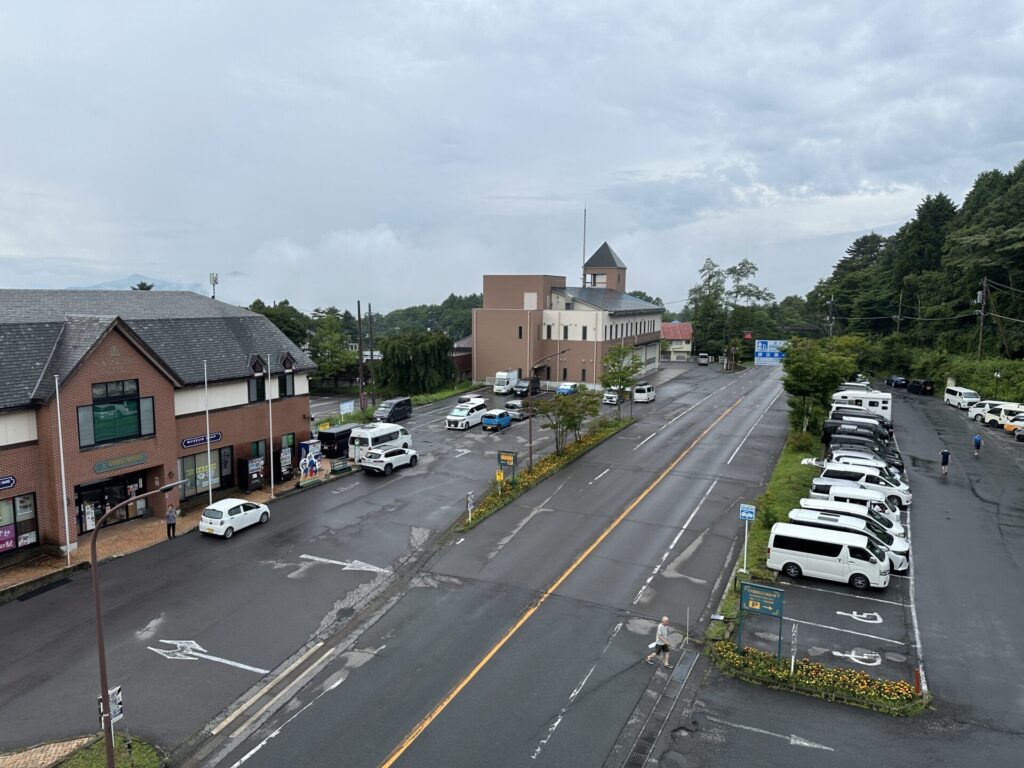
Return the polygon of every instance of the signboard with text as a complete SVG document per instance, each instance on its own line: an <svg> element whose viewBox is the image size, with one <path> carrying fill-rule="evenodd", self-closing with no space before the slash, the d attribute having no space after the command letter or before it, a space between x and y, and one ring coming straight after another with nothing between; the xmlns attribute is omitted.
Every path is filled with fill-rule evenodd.
<svg viewBox="0 0 1024 768"><path fill-rule="evenodd" d="M740 601L741 609L774 617L782 617L784 598L784 590L751 583L744 581L741 585L741 596Z"/></svg>
<svg viewBox="0 0 1024 768"><path fill-rule="evenodd" d="M187 449L203 445L206 445L206 434L186 438L181 441L181 446L183 449ZM222 433L218 432L210 432L210 444L222 441Z"/></svg>
<svg viewBox="0 0 1024 768"><path fill-rule="evenodd" d="M755 341L754 354L755 366L780 366L785 355L783 348L786 342L785 340L767 340L759 339Z"/></svg>
<svg viewBox="0 0 1024 768"><path fill-rule="evenodd" d="M0 490L7 490L14 487L16 484L16 478L13 476L5 476L0 478Z"/></svg>

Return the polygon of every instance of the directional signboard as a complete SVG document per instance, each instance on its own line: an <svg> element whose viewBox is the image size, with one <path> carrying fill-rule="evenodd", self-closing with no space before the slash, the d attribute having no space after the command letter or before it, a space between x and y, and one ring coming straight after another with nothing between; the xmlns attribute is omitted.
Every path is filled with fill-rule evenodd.
<svg viewBox="0 0 1024 768"><path fill-rule="evenodd" d="M784 590L749 582L741 582L738 626L737 635L737 650L742 651L743 623L743 613L754 613L777 618L779 623L777 656L781 659L782 630L784 595Z"/></svg>
<svg viewBox="0 0 1024 768"><path fill-rule="evenodd" d="M744 520L755 520L756 507L748 504L740 504L739 513L739 519Z"/></svg>
<svg viewBox="0 0 1024 768"><path fill-rule="evenodd" d="M780 366L785 355L783 348L786 342L785 340L767 340L759 339L755 341L754 354L755 366Z"/></svg>

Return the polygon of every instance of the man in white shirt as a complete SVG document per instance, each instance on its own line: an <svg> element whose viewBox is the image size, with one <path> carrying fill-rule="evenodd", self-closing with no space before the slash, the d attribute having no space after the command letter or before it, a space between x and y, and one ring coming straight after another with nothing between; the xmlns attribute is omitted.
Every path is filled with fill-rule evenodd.
<svg viewBox="0 0 1024 768"><path fill-rule="evenodd" d="M663 665L670 668L669 657L669 639L668 635L669 627L669 620L667 616L663 616L660 624L657 625L656 636L653 644L654 650L644 658L648 664L654 664L654 660L658 655L663 655Z"/></svg>

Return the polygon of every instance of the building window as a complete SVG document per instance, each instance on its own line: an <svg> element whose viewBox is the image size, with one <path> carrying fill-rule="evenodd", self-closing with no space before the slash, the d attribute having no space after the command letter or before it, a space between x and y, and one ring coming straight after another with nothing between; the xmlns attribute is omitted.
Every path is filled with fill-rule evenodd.
<svg viewBox="0 0 1024 768"><path fill-rule="evenodd" d="M568 340L569 338L569 326L565 325L563 326L563 330L562 339L564 340Z"/></svg>
<svg viewBox="0 0 1024 768"><path fill-rule="evenodd" d="M266 399L266 383L264 377L248 379L248 403L261 402Z"/></svg>
<svg viewBox="0 0 1024 768"><path fill-rule="evenodd" d="M546 325L546 339L551 341L552 337L552 330L553 326L551 324L547 324L549 325Z"/></svg>
<svg viewBox="0 0 1024 768"><path fill-rule="evenodd" d="M279 398L294 396L294 374L290 373L285 373L278 377Z"/></svg>
<svg viewBox="0 0 1024 768"><path fill-rule="evenodd" d="M264 458L266 454L266 440L259 440L251 443L250 452L250 458Z"/></svg>
<svg viewBox="0 0 1024 768"><path fill-rule="evenodd" d="M588 327L583 325L582 330L582 341L586 341L588 337Z"/></svg>
<svg viewBox="0 0 1024 768"><path fill-rule="evenodd" d="M585 368L581 370L581 382L586 382L587 378L587 373Z"/></svg>
<svg viewBox="0 0 1024 768"><path fill-rule="evenodd" d="M522 340L523 338L523 326L519 324L518 329L518 339Z"/></svg>
<svg viewBox="0 0 1024 768"><path fill-rule="evenodd" d="M188 481L181 486L179 493L183 499L207 493L211 483L214 490L232 486L233 466L233 447L229 447L211 449L210 456L212 467L207 470L207 455L206 451L178 458L178 468L179 478Z"/></svg>
<svg viewBox="0 0 1024 768"><path fill-rule="evenodd" d="M92 384L93 405L77 407L80 447L123 441L153 435L155 431L153 397L138 398L138 380L117 381Z"/></svg>
<svg viewBox="0 0 1024 768"><path fill-rule="evenodd" d="M568 380L567 373L567 368L563 368L562 371L562 381L566 381Z"/></svg>
<svg viewBox="0 0 1024 768"><path fill-rule="evenodd" d="M35 493L30 493L0 500L0 554L33 545L38 543L38 529Z"/></svg>

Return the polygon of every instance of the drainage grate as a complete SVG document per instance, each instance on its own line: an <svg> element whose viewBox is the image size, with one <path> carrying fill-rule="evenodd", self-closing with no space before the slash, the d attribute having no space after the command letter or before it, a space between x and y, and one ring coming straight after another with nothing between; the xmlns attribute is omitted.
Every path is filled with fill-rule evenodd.
<svg viewBox="0 0 1024 768"><path fill-rule="evenodd" d="M70 583L70 579L66 578L62 578L40 588L31 591L21 595L16 598L19 601L26 601L58 587L64 584Z"/></svg>
<svg viewBox="0 0 1024 768"><path fill-rule="evenodd" d="M638 740L631 753L623 765L623 768L643 768L654 745L657 734L657 728L650 728L650 722L644 732Z"/></svg>
<svg viewBox="0 0 1024 768"><path fill-rule="evenodd" d="M622 768L644 768L654 749L674 708L688 676L696 661L697 655L694 651L688 650L682 654L675 668L669 676L653 707L644 722L640 733L626 759L622 764Z"/></svg>

